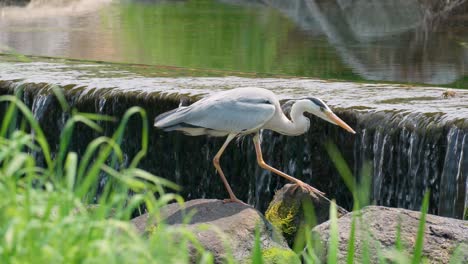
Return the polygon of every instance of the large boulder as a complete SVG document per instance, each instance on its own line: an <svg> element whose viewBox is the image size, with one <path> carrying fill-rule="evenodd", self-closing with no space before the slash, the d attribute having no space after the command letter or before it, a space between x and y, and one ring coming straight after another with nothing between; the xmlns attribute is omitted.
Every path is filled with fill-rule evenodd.
<svg viewBox="0 0 468 264"><path fill-rule="evenodd" d="M276 233L271 225L263 216L260 212L249 206L237 203L224 203L219 200L198 199L185 202L183 207L176 203L168 205L161 210L161 214L166 224L174 226L180 226L182 225L192 231L203 246L214 254L216 263L222 263L230 250L234 259L240 262L248 262L252 256L252 252L254 245L256 228L260 229L259 230L261 246L265 263L298 263L300 258L289 248L281 234ZM131 220L139 232L143 234L154 227L158 223L150 222L148 214L144 214ZM190 216L188 223L186 219L189 214Z"/></svg>
<svg viewBox="0 0 468 264"><path fill-rule="evenodd" d="M293 245L296 238L296 234L298 234L308 219L313 218L313 223L308 223L310 226L319 224L328 220L331 201L323 195L315 195L305 190L298 187L294 184L286 184L285 186L276 192L273 199L270 203L265 215L268 221L281 232L286 239L289 245ZM338 217L348 213L344 208L338 207Z"/></svg>
<svg viewBox="0 0 468 264"><path fill-rule="evenodd" d="M392 249L395 249L397 234L397 229L400 228L400 235L402 244L408 256L412 254L415 244L421 214L419 212L396 208L390 208L378 206L368 206L359 211L348 214L338 219L339 239L339 251L338 255L339 263L346 263L346 259L348 252L348 243L353 215L357 214L355 246L355 263L362 263L363 245L367 245L373 263L377 263L379 256L390 259L396 255L391 253ZM442 217L428 214L426 218L424 237L423 257L427 259L429 263L449 263L452 258L456 257L455 263L468 263L468 221ZM327 254L327 245L330 238L330 221L314 227L313 232L318 235L322 244L322 250L321 259L325 262Z"/></svg>

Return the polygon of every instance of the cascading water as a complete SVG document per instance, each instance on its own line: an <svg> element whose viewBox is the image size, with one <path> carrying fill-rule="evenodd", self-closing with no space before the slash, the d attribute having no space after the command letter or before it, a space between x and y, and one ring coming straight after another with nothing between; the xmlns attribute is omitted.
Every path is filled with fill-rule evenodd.
<svg viewBox="0 0 468 264"><path fill-rule="evenodd" d="M346 188L323 146L323 142L330 140L338 146L348 164L352 165L354 174L360 176L363 164L370 161L372 179L371 198L376 204L418 209L424 192L428 187L431 191L431 213L461 218L467 204L467 191L468 145L466 141L468 125L466 120L460 119L456 122L447 122L443 114L411 113L403 111L359 111L336 109L337 113L358 132L355 136L311 116L311 130L303 136L287 137L268 131L263 131L263 150L266 161L284 171L309 183L326 192L329 197L336 198L340 205L352 208L351 195ZM204 197L217 198L226 198L226 192L210 161L222 143L223 139L185 136L181 134L151 130L149 139L150 147L147 157L141 163L142 168L180 184L183 188L182 195L188 199ZM244 137L228 148L221 162L235 193L241 198L261 210L265 210L275 190L281 187L285 181L264 171L257 165L251 137ZM156 92L144 95L110 89L90 89L68 86L66 90L66 96L72 105L82 112L95 112L119 117L131 106L139 105L148 111L149 123L158 114L178 106L181 97L177 95L170 96L164 93ZM44 83L23 85L24 93L23 98L43 127L52 145L56 144L67 116ZM134 156L139 146L139 122L132 119L122 144L126 157ZM80 154L84 151L83 146L98 134L93 131L77 125L70 148ZM0 82L1 93L13 93L19 87L17 82ZM109 135L114 131L116 124L104 123L105 134ZM104 177L98 185L101 189L106 182Z"/></svg>
<svg viewBox="0 0 468 264"><path fill-rule="evenodd" d="M355 146L357 155L355 161L355 170L359 170L359 165L368 160L372 160L373 168L373 198L377 204L407 208L418 210L421 204L423 195L426 189L431 189L431 204L436 205L431 208L431 213L462 218L465 205L467 175L465 171L468 166L468 158L462 154L468 150L468 145L463 141L467 128L466 123L452 124L446 123L440 115L434 114L430 116L419 114L397 113L390 113L370 114L362 115L358 120L358 125L362 132L356 140Z"/></svg>
<svg viewBox="0 0 468 264"><path fill-rule="evenodd" d="M438 206L440 207L439 215L462 217L461 212L465 211L465 215L468 207L468 177L468 156L467 131L456 127L451 127L446 136L446 149L443 169L441 175L440 185L444 187L441 189Z"/></svg>
<svg viewBox="0 0 468 264"><path fill-rule="evenodd" d="M12 94L22 85L24 92L21 98L31 109L43 128L50 143L52 152L56 152L61 131L68 117L52 94L49 83L63 87L68 103L82 112L92 112L121 117L126 110L134 105L146 109L150 125L158 114L177 107L181 98L188 98L192 101L204 94L237 87L261 87L273 90L282 99L316 96L326 101L338 115L356 130L357 134L353 135L335 126L311 116L311 130L303 136L289 137L264 130L262 146L265 160L276 167L317 187L344 207L351 208L352 198L325 149L323 142L331 141L336 145L359 181L365 164L371 164L370 174L372 178L371 199L377 204L419 209L422 195L428 187L431 191L431 213L461 218L467 205L467 142L468 92L457 90L455 97L443 98L444 89L425 87L410 87L395 85L351 83L295 78L257 78L223 77L226 73L208 73L216 77L193 77L194 71L174 68L176 78L157 76L160 70L167 76L167 68L151 67L152 76L147 77L148 68L129 65L63 63L45 60L37 62L19 63L12 62L0 63L0 94ZM210 161L222 144L223 139L185 136L178 133L165 133L152 128L150 132L148 155L140 164L143 169L176 182L183 187L182 194L188 199L204 197L211 198L226 198L226 192ZM271 175L258 166L251 137L246 137L229 146L221 161L226 174L239 198L264 211L276 189L286 183L276 175ZM126 157L133 157L139 149L140 121L131 119L122 144ZM100 134L84 126L77 124L69 148L82 156L85 145ZM111 135L116 128L117 123L105 122L102 126L106 135ZM106 183L105 177L96 185L102 188Z"/></svg>

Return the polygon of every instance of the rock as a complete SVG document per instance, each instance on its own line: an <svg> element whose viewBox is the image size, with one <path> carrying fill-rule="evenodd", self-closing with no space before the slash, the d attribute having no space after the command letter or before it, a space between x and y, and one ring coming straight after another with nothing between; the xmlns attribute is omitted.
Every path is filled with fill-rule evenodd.
<svg viewBox="0 0 468 264"><path fill-rule="evenodd" d="M355 256L355 263L362 263L361 259L362 255L365 238L367 238L372 263L378 263L378 252L382 253L383 258L392 259L391 250L395 249L396 239L398 226L400 226L403 248L407 250L407 256L412 253L416 240L420 216L420 212L412 211L404 209L383 207L379 206L368 206L357 212L361 216L356 223ZM428 214L426 220L424 239L423 257L427 259L429 263L449 263L451 259L456 255L458 259L453 263L468 263L468 221L442 217ZM339 250L338 255L339 263L346 263L348 243L352 217L357 213L353 212L346 215L338 219L339 233ZM322 242L322 249L324 253L320 256L322 260L326 261L327 244L329 237L330 221L314 227L313 232L317 234Z"/></svg>
<svg viewBox="0 0 468 264"><path fill-rule="evenodd" d="M266 218L281 232L286 239L289 245L293 245L297 233L301 226L306 220L306 213L304 208L308 208L315 213L315 224L323 223L329 219L330 200L324 196L313 196L309 193L293 184L286 184L284 187L277 191L265 214ZM344 209L339 207L339 216L349 213Z"/></svg>
<svg viewBox="0 0 468 264"><path fill-rule="evenodd" d="M284 239L280 234L276 233L270 223L268 223L261 213L249 206L236 203L224 203L219 200L198 199L185 202L185 209L176 203L167 205L161 210L161 214L166 224L174 226L183 225L194 233L203 246L214 254L216 264L224 262L227 252L225 246L229 246L234 259L239 262L250 262L255 239L255 231L258 226L259 230L263 258L265 263L299 263L299 258L287 245ZM156 223L148 224L148 214L144 214L131 220L139 232L142 234L155 227ZM194 212L188 224L184 224L184 218L192 212ZM208 224L209 228L199 228Z"/></svg>
<svg viewBox="0 0 468 264"><path fill-rule="evenodd" d="M262 251L263 263L279 264L288 263L300 263L300 261L298 257L295 252L288 248L289 249L280 248L276 247L272 247L270 248ZM247 261L247 263L251 263L253 261Z"/></svg>

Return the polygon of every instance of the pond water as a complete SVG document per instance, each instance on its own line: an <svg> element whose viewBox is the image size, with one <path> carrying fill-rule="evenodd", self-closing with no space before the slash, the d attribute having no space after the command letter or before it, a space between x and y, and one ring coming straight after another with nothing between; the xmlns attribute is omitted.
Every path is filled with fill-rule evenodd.
<svg viewBox="0 0 468 264"><path fill-rule="evenodd" d="M130 0L115 1L107 0L58 0L52 1L32 0L28 5L0 7L0 52L34 55L155 65L161 65L313 77L354 81L385 81L403 83L420 83L458 88L468 88L468 15L460 14L434 22L426 18L424 9L417 0L382 0L364 1L328 0L252 1L230 0L156 1Z"/></svg>

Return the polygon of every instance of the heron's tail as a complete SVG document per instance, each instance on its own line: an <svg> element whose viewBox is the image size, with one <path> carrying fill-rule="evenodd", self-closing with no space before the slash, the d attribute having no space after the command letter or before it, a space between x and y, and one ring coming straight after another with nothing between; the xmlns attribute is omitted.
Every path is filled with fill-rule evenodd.
<svg viewBox="0 0 468 264"><path fill-rule="evenodd" d="M156 117L155 120L154 126L163 129L170 127L172 127L182 122L183 122L186 113L188 112L189 108L187 107L180 107L161 114Z"/></svg>

